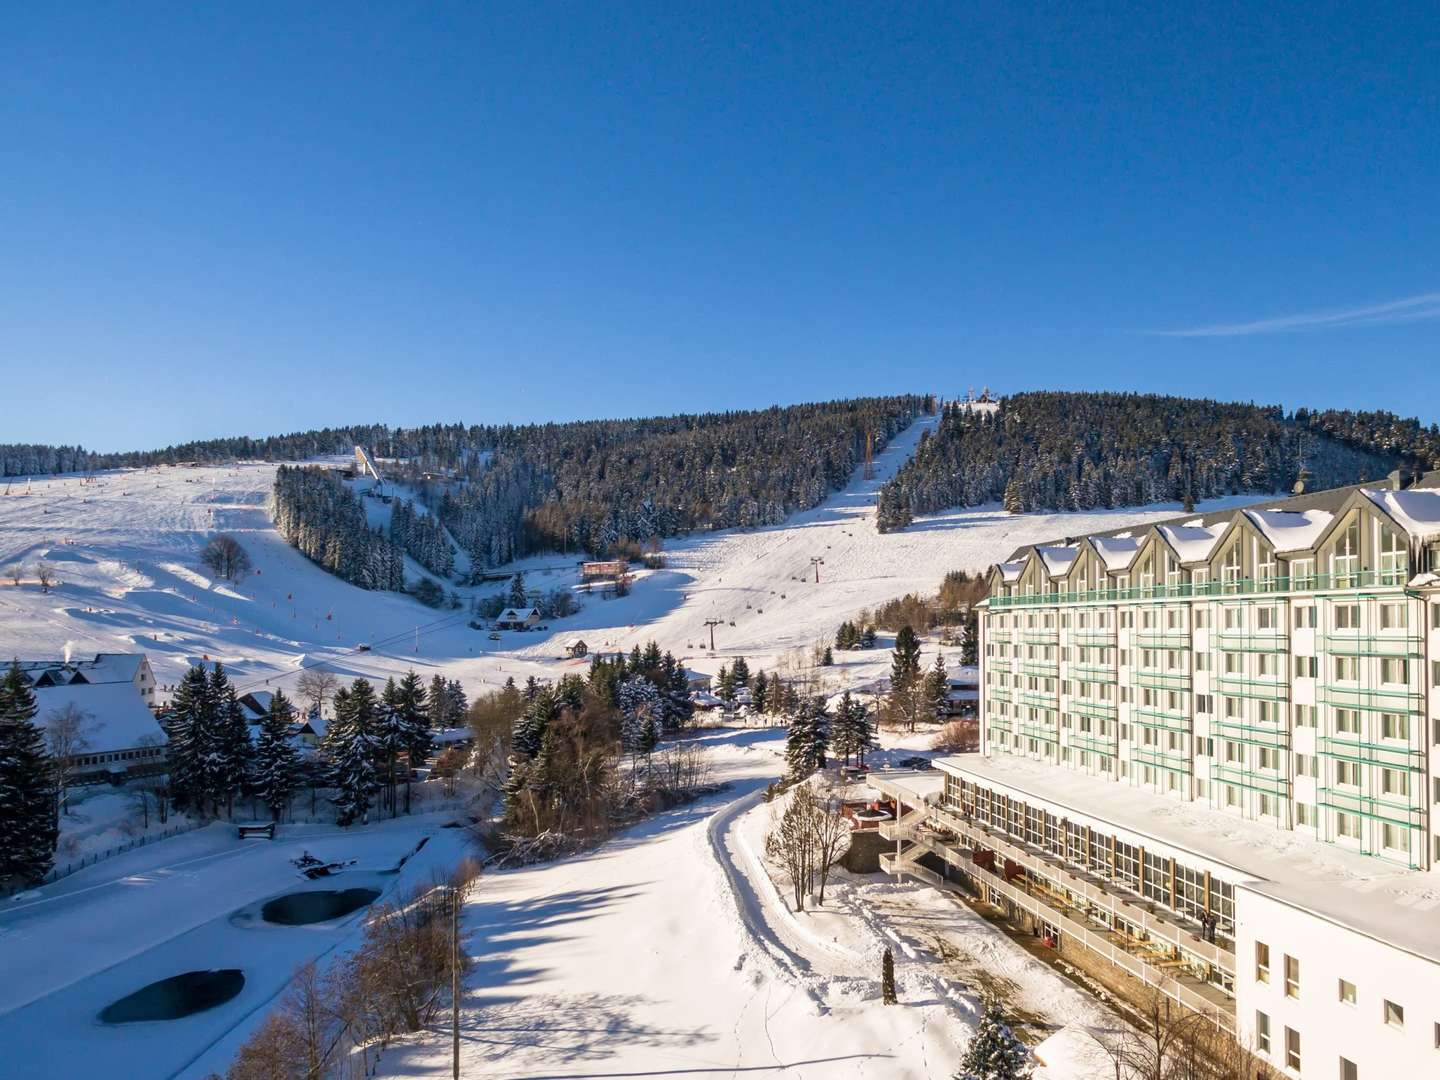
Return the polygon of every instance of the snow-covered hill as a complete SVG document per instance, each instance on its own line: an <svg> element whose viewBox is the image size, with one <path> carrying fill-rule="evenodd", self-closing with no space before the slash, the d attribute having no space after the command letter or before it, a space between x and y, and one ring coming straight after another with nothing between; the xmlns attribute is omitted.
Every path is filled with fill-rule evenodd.
<svg viewBox="0 0 1440 1080"><path fill-rule="evenodd" d="M704 671L718 667L724 657L743 653L768 668L785 652L831 636L841 619L909 591L931 592L950 569L980 570L1021 543L1152 519L1179 512L1176 505L1091 513L1006 515L997 508L958 510L921 519L905 532L879 535L873 525L875 491L897 470L935 420L919 419L877 456L873 480L860 475L819 507L772 528L699 534L667 543L665 569L640 573L629 597L581 596L585 609L542 633L505 634L499 642L470 628L464 611L433 611L402 595L368 592L341 582L310 563L277 536L265 507L275 466L249 463L230 468L168 467L16 483L0 499L0 568L44 560L54 567L59 583L47 594L33 581L0 584L0 655L36 657L61 653L144 649L162 683L175 683L187 664L204 657L222 659L241 683L279 684L306 663L323 660L341 674L383 678L412 666L426 675L441 670L474 692L513 676L551 676L580 662L562 660L564 642L579 635L594 648L624 648L653 638ZM236 534L250 552L254 570L236 585L211 580L198 558L206 537L219 530ZM521 561L533 588L577 585L574 557L547 556ZM839 667L837 678L864 679L879 656ZM718 620L715 657L706 657L710 620ZM816 583L812 558L823 559Z"/></svg>

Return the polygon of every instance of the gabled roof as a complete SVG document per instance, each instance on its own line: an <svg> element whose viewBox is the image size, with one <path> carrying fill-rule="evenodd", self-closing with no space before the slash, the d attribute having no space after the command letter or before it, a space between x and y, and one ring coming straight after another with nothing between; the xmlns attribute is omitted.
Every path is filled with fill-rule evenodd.
<svg viewBox="0 0 1440 1080"><path fill-rule="evenodd" d="M1366 497L1415 539L1424 542L1440 538L1440 490L1414 488L1400 491L1363 488Z"/></svg>
<svg viewBox="0 0 1440 1080"><path fill-rule="evenodd" d="M1241 512L1251 521L1278 553L1311 549L1337 515L1331 511L1315 509L1298 510L1275 509L1246 509Z"/></svg>
<svg viewBox="0 0 1440 1080"><path fill-rule="evenodd" d="M1112 536L1093 536L1088 538L1090 545L1108 571L1114 572L1126 569L1131 565L1140 549L1142 540L1129 531Z"/></svg>
<svg viewBox="0 0 1440 1080"><path fill-rule="evenodd" d="M1017 581L1025 566L1025 559L1021 559L1008 562L997 563L997 569L1006 583Z"/></svg>
<svg viewBox="0 0 1440 1080"><path fill-rule="evenodd" d="M503 622L514 621L521 621L530 618L532 615L538 618L539 614L538 608L532 606L525 609L507 608L499 615L498 620Z"/></svg>
<svg viewBox="0 0 1440 1080"><path fill-rule="evenodd" d="M1192 563L1202 561L1210 557L1218 541L1229 529L1230 519L1208 527L1197 520L1180 524L1155 526L1155 530L1172 548L1183 563Z"/></svg>
<svg viewBox="0 0 1440 1080"><path fill-rule="evenodd" d="M1053 577L1068 573L1079 553L1079 548L1074 546L1047 545L1035 547L1035 551L1047 573Z"/></svg>
<svg viewBox="0 0 1440 1080"><path fill-rule="evenodd" d="M43 726L51 713L72 705L86 716L82 729L87 742L84 753L106 753L149 745L162 745L168 740L158 721L134 686L124 682L108 682L36 688L33 692L37 704L36 722Z"/></svg>

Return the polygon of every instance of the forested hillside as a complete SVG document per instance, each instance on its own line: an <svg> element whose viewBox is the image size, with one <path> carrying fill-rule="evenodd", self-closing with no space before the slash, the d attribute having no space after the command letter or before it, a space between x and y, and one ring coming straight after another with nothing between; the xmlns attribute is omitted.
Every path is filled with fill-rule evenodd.
<svg viewBox="0 0 1440 1080"><path fill-rule="evenodd" d="M1400 463L1429 463L1440 453L1440 432L1383 413L1303 412L1290 417L1277 407L1137 394L1039 392L1007 397L997 412L976 412L961 405L947 406L936 433L880 492L877 524L882 532L904 528L916 514L1001 500L1010 511L1092 509L1170 501L1186 503L1229 493L1288 491L1305 468L1312 488L1329 487L1382 476Z"/></svg>
<svg viewBox="0 0 1440 1080"><path fill-rule="evenodd" d="M406 482L434 517L401 500L394 504L388 537L369 530L357 498L336 476L316 470L281 468L275 484L275 515L282 534L310 557L346 579L371 588L396 588L400 549L443 578L455 565L445 530L466 551L475 567L495 566L531 552L555 550L599 554L636 550L652 539L695 529L776 524L795 511L812 507L845 482L862 460L868 437L878 450L930 403L917 395L842 401L730 413L514 427L437 427L375 431L367 444L385 463L387 475ZM311 453L348 451L367 429L340 429L234 446ZM205 453L219 453L219 443L206 445Z"/></svg>

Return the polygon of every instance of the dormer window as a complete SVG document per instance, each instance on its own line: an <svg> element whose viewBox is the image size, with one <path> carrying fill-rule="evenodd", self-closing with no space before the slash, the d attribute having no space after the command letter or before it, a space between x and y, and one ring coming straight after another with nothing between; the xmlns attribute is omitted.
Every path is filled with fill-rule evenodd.
<svg viewBox="0 0 1440 1080"><path fill-rule="evenodd" d="M1382 528L1380 540L1379 567L1381 584L1402 584L1408 577L1408 551L1404 540L1400 534L1388 528Z"/></svg>
<svg viewBox="0 0 1440 1080"><path fill-rule="evenodd" d="M1360 545L1360 527L1358 518L1350 523L1337 542L1333 557L1334 586L1341 588L1353 587L1358 584Z"/></svg>
<svg viewBox="0 0 1440 1080"><path fill-rule="evenodd" d="M1225 592L1238 592L1241 575L1241 554L1238 541L1227 553L1220 568L1222 586Z"/></svg>

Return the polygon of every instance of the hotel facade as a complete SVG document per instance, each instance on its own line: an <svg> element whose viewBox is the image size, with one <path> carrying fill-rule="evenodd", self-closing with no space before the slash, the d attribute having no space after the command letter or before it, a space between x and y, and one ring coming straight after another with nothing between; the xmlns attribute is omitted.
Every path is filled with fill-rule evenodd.
<svg viewBox="0 0 1440 1080"><path fill-rule="evenodd" d="M970 890L1027 922L1058 948L1123 971L1210 1017L1287 1075L1327 1080L1440 1075L1440 871L1440 654L1440 472L1414 478L1396 473L1389 480L1022 548L993 568L981 618L981 754L940 759L933 774L879 776L874 783L897 804L887 869Z"/></svg>

